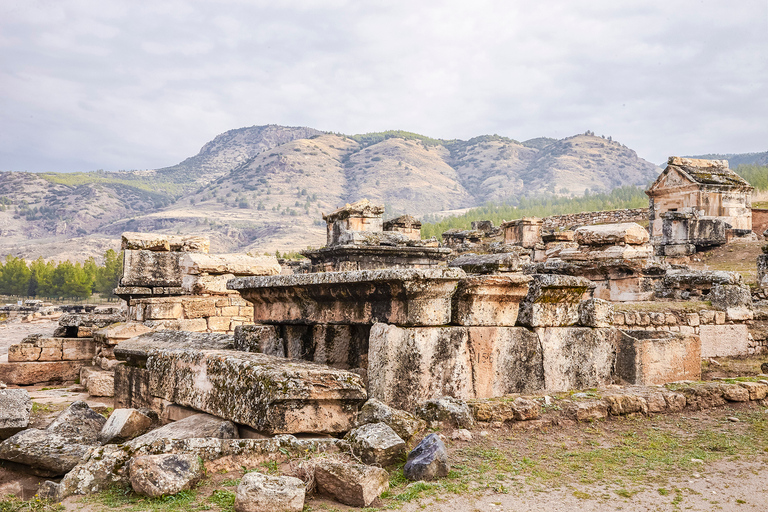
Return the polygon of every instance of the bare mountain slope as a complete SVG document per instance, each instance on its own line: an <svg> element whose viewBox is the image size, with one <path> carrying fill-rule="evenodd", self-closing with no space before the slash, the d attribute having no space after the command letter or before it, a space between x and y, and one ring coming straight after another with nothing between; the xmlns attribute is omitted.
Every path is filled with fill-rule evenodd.
<svg viewBox="0 0 768 512"><path fill-rule="evenodd" d="M123 173L88 173L58 174L0 173L0 251L27 257L73 255L81 260L88 251L100 251L124 231L154 231L209 234L214 252L293 250L324 245L326 237L321 214L364 197L385 204L388 216L406 212L418 215L477 206L490 201L506 201L527 193L583 194L585 188L604 191L623 185L649 183L660 170L619 143L591 135L580 135L561 140L539 138L521 143L503 136L483 136L464 141L443 141L401 131L350 137L319 132L313 129L267 125L227 131L205 145L197 155L169 168Z"/></svg>

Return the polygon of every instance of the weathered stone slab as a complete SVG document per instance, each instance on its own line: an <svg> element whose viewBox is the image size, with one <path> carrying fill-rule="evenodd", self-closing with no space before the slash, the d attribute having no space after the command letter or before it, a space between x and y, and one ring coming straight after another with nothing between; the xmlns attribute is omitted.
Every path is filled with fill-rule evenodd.
<svg viewBox="0 0 768 512"><path fill-rule="evenodd" d="M531 277L523 274L512 274L502 276L498 275L469 277L460 281L454 296L453 322L459 325L472 326L514 326L517 320L520 302L526 297Z"/></svg>
<svg viewBox="0 0 768 512"><path fill-rule="evenodd" d="M701 358L749 355L749 327L745 324L715 325L699 325L699 335L701 339Z"/></svg>
<svg viewBox="0 0 768 512"><path fill-rule="evenodd" d="M5 439L28 427L30 414L32 407L32 403L28 391L21 389L0 389L0 439Z"/></svg>
<svg viewBox="0 0 768 512"><path fill-rule="evenodd" d="M613 245L624 244L637 245L649 242L650 237L648 231L637 223L620 223L614 224L593 225L580 227L575 230L574 240L581 245Z"/></svg>
<svg viewBox="0 0 768 512"><path fill-rule="evenodd" d="M701 339L695 334L686 335L667 331L621 330L616 359L616 375L630 384L645 385L658 385L681 380L701 380Z"/></svg>
<svg viewBox="0 0 768 512"><path fill-rule="evenodd" d="M530 262L530 250L518 250L520 251L494 254L482 254L466 253L449 262L447 266L460 268L469 274L485 274L503 272L516 272L521 270L523 264Z"/></svg>
<svg viewBox="0 0 768 512"><path fill-rule="evenodd" d="M203 333L168 330L160 330L139 335L115 347L114 351L115 357L121 361L125 361L134 366L144 366L148 356L153 350L164 349L215 349L228 350L234 348L234 336L220 333Z"/></svg>
<svg viewBox="0 0 768 512"><path fill-rule="evenodd" d="M160 252L145 250L127 250L123 251L124 257L123 275L120 282L120 287L182 287L182 274L179 263L183 253L177 252Z"/></svg>
<svg viewBox="0 0 768 512"><path fill-rule="evenodd" d="M573 276L546 274L534 274L525 299L521 302L518 320L520 324L529 327L551 327L575 325L579 319L579 304L585 294L595 288L595 284L585 278Z"/></svg>
<svg viewBox="0 0 768 512"><path fill-rule="evenodd" d="M178 440L200 438L237 439L238 435L236 426L230 421L207 414L199 413L168 424L137 437L126 444L132 450L154 443L159 440L168 439Z"/></svg>
<svg viewBox="0 0 768 512"><path fill-rule="evenodd" d="M125 321L125 315L121 312L113 312L105 314L95 313L67 313L62 315L59 319L58 324L63 327L83 327L100 328L105 327L114 323Z"/></svg>
<svg viewBox="0 0 768 512"><path fill-rule="evenodd" d="M182 287L186 293L197 295L206 294L223 295L232 294L231 290L227 289L227 282L235 278L235 274L210 275L205 274L201 275L182 275Z"/></svg>
<svg viewBox="0 0 768 512"><path fill-rule="evenodd" d="M370 325L289 325L280 326L280 338L285 345L284 354L276 353L274 355L284 355L289 358L308 360L343 369L358 368L364 368L368 366L369 339ZM279 350L279 344L275 348Z"/></svg>
<svg viewBox="0 0 768 512"><path fill-rule="evenodd" d="M613 304L609 301L597 298L593 298L579 302L579 325L587 327L611 327L613 324L614 311Z"/></svg>
<svg viewBox="0 0 768 512"><path fill-rule="evenodd" d="M229 282L228 288L239 291L243 297L254 305L254 322L268 324L300 323L305 324L369 324L380 322L402 325L444 325L451 322L451 298L457 282L466 276L462 269L447 269L419 269L373 270L238 278Z"/></svg>
<svg viewBox="0 0 768 512"><path fill-rule="evenodd" d="M90 360L95 356L97 346L92 338L28 338L19 344L8 347L8 362L16 362L79 360Z"/></svg>
<svg viewBox="0 0 768 512"><path fill-rule="evenodd" d="M316 432L331 433L347 431L353 423L359 407L367 397L363 383L359 375L317 364L287 360L264 354L205 348L193 340L208 340L213 345L231 344L232 337L210 334L203 336L199 333L176 333L165 331L146 335L121 343L115 350L116 356L136 364L144 364L148 373L147 387L150 395L250 426L257 430L272 433Z"/></svg>
<svg viewBox="0 0 768 512"><path fill-rule="evenodd" d="M87 382L86 387L90 396L103 397L114 397L114 372L110 371L95 371L90 374Z"/></svg>
<svg viewBox="0 0 768 512"><path fill-rule="evenodd" d="M527 329L519 327L420 327L404 328L383 324L376 324L370 329L369 348L368 381L371 396L398 408L409 410L426 400L450 395L462 399L498 396L512 393L541 390L544 385L542 355L538 337Z"/></svg>
<svg viewBox="0 0 768 512"><path fill-rule="evenodd" d="M279 336L277 327L273 325L242 325L236 327L234 331L234 349L247 352L257 352L277 356L286 356L283 340Z"/></svg>
<svg viewBox="0 0 768 512"><path fill-rule="evenodd" d="M79 371L81 367L90 363L90 361L75 361L29 362L0 363L0 381L11 384L22 385L29 385L50 382L62 382L73 381L77 379L79 375Z"/></svg>
<svg viewBox="0 0 768 512"><path fill-rule="evenodd" d="M615 328L588 328L576 327L564 328L551 327L534 329L540 340L543 354L543 369L546 391L566 391L574 389L585 389L610 384L616 356L617 347L621 333Z"/></svg>
<svg viewBox="0 0 768 512"><path fill-rule="evenodd" d="M150 427L152 423L152 419L147 415L136 409L121 409L119 408L114 410L103 427L99 434L99 440L101 444L112 443L122 443L146 432Z"/></svg>
<svg viewBox="0 0 768 512"><path fill-rule="evenodd" d="M251 256L237 253L231 254L217 254L187 253L182 256L179 263L182 273L195 275L200 274L212 274L216 275L227 274L233 274L237 276L267 276L280 274L281 268L275 256Z"/></svg>
<svg viewBox="0 0 768 512"><path fill-rule="evenodd" d="M120 322L95 330L93 336L95 341L107 345L115 345L120 342L151 331L151 328L139 322Z"/></svg>
<svg viewBox="0 0 768 512"><path fill-rule="evenodd" d="M374 464L384 467L397 463L406 454L406 443L386 423L370 423L353 429L347 433L344 439L349 442L353 453L360 458L365 464Z"/></svg>
<svg viewBox="0 0 768 512"><path fill-rule="evenodd" d="M714 308L718 310L725 311L727 319L732 321L749 320L753 320L753 303L750 288L746 285L727 285L715 284L710 294L710 299Z"/></svg>
<svg viewBox="0 0 768 512"><path fill-rule="evenodd" d="M210 244L208 237L202 236L182 236L153 233L126 232L122 233L121 250L141 250L165 252L173 251L180 252L208 252Z"/></svg>

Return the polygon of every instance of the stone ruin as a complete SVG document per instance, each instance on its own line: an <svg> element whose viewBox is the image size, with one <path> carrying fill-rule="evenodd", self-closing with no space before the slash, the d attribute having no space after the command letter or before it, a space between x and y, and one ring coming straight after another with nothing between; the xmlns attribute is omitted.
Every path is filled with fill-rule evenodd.
<svg viewBox="0 0 768 512"><path fill-rule="evenodd" d="M407 216L383 223L383 209L363 200L328 214L328 247L305 253L311 262L310 272L283 274L275 258L209 254L206 239L126 233L123 238L124 273L117 293L127 301L127 313L106 326L95 315L60 320L59 338L26 341L12 352L36 361L14 361L7 364L49 364L39 358L41 353L71 354L75 342L79 359L64 364L79 371L61 376L62 380L78 375L89 391L108 386L114 392L115 417L136 417L142 426L129 435L124 424L94 426L94 439L72 438L55 423L45 431L21 430L12 445L0 442L0 458L46 468L52 474L66 474L59 484L51 482L44 492L57 499L70 494L94 492L114 484L145 488L126 467L140 467L144 458L194 453L209 461L227 458L265 456L304 450L350 450L365 463L386 466L404 454L405 444L425 423L437 419L436 410L458 411L471 405L457 426L494 418L535 419L542 405L524 396L612 385L649 386L701 379L701 358L760 353L768 341L750 332L757 308L737 273L697 271L661 263L656 258L648 231L636 223L584 226L571 230L543 231L541 219L529 218L501 224L477 223L471 228L480 235L445 237L458 251L417 238L418 221ZM637 412L680 410L692 396L650 388L628 402L607 396L595 412L578 402L563 409L576 420ZM65 443L78 441L77 456L52 465L15 445ZM641 310L623 304L707 300L712 306L694 312ZM722 401L766 398L768 391L744 385L721 390ZM513 397L504 411L490 412L488 398ZM767 282L768 255L758 260L759 283ZM366 507L384 487L350 501ZM336 436L346 434L344 441L331 437L302 442L291 435ZM169 424L122 445L108 444L131 439L151 426ZM365 452L376 439L391 448ZM20 384L12 378L0 364L0 380ZM189 428L199 428L194 434L174 433Z"/></svg>
<svg viewBox="0 0 768 512"><path fill-rule="evenodd" d="M688 256L701 249L724 244L733 237L752 236L752 221L751 196L753 189L748 182L729 169L727 160L708 160L670 157L666 168L648 190L650 230L658 255L672 257Z"/></svg>
<svg viewBox="0 0 768 512"><path fill-rule="evenodd" d="M384 207L371 204L368 200L364 199L343 207L323 217L327 224L327 246L321 249L304 251L301 253L311 261L310 272L369 270L387 268L429 268L443 265L451 253L449 249L438 247L437 239L421 240L420 231L421 223L409 216L402 216L384 223L382 218Z"/></svg>

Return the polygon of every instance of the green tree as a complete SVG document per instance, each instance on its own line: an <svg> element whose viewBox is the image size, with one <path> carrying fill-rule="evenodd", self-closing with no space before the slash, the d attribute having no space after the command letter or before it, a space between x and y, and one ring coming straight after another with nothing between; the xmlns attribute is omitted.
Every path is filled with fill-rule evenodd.
<svg viewBox="0 0 768 512"><path fill-rule="evenodd" d="M52 262L45 262L41 256L29 265L31 274L28 286L28 295L33 296L42 296L51 297L55 295L52 290L52 277L55 266Z"/></svg>
<svg viewBox="0 0 768 512"><path fill-rule="evenodd" d="M113 291L119 285L119 281L122 275L123 269L123 252L118 253L110 248L104 255L104 265L98 268L94 285L94 291L101 294L104 297L114 297Z"/></svg>
<svg viewBox="0 0 768 512"><path fill-rule="evenodd" d="M8 255L4 264L0 269L0 293L11 295L26 295L29 281L31 273L24 259Z"/></svg>

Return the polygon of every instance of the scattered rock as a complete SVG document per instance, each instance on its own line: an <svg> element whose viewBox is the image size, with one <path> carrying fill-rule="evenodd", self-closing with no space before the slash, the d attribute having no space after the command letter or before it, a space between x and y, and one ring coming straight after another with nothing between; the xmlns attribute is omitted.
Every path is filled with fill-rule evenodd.
<svg viewBox="0 0 768 512"><path fill-rule="evenodd" d="M371 398L362 407L358 417L357 426L372 423L384 423L394 430L397 435L404 440L409 440L420 431L426 427L426 423L422 420L417 418L408 412L392 408L375 398Z"/></svg>
<svg viewBox="0 0 768 512"><path fill-rule="evenodd" d="M361 507L367 507L383 492L389 488L389 475L385 469L361 464L353 464L330 460L323 460L315 466L315 479L319 492L332 497L341 503L352 506Z"/></svg>
<svg viewBox="0 0 768 512"><path fill-rule="evenodd" d="M145 414L135 409L116 409L112 413L103 427L99 435L99 440L102 444L113 443L121 443L145 433L150 427L152 423L152 419Z"/></svg>
<svg viewBox="0 0 768 512"><path fill-rule="evenodd" d="M569 403L564 406L564 410L568 416L577 421L589 421L599 419L605 419L608 415L608 407L606 403L602 401L593 400L589 401L581 401Z"/></svg>
<svg viewBox="0 0 768 512"><path fill-rule="evenodd" d="M87 381L86 387L90 396L103 397L110 397L114 396L114 372L108 371L97 371L90 374Z"/></svg>
<svg viewBox="0 0 768 512"><path fill-rule="evenodd" d="M11 461L31 466L36 473L48 476L64 475L78 464L93 445L75 441L58 433L32 428L20 432L12 436L0 444L0 459Z"/></svg>
<svg viewBox="0 0 768 512"><path fill-rule="evenodd" d="M224 420L208 414L196 414L180 420L173 422L136 438L129 442L132 449L149 444L157 440L162 439L215 438L224 439L234 439L238 437L237 428L231 421Z"/></svg>
<svg viewBox="0 0 768 512"><path fill-rule="evenodd" d="M396 463L405 455L406 443L397 435L393 429L384 423L372 423L353 429L344 437L350 444L353 453L360 458L367 464L375 464L385 467Z"/></svg>
<svg viewBox="0 0 768 512"><path fill-rule="evenodd" d="M768 374L768 362L761 364L761 372L764 374Z"/></svg>
<svg viewBox="0 0 768 512"><path fill-rule="evenodd" d="M471 411L467 403L462 400L451 397L444 397L437 399L429 400L416 409L416 415L428 422L437 421L437 422L446 423L458 428L465 428L469 429L473 427L474 421Z"/></svg>
<svg viewBox="0 0 768 512"><path fill-rule="evenodd" d="M152 497L177 494L178 492L192 488L204 475L204 467L200 460L197 456L185 454L164 454L138 457L131 459L129 468L131 485L134 491L140 494Z"/></svg>
<svg viewBox="0 0 768 512"><path fill-rule="evenodd" d="M55 419L46 429L46 431L56 433L68 438L81 440L94 445L98 444L98 438L102 428L107 421L105 417L91 409L86 402L79 400L74 402Z"/></svg>
<svg viewBox="0 0 768 512"><path fill-rule="evenodd" d="M32 407L32 402L27 391L22 389L5 389L4 386L0 388L0 439L5 439L28 427L30 414Z"/></svg>
<svg viewBox="0 0 768 512"><path fill-rule="evenodd" d="M304 506L305 492L304 482L297 478L284 476L274 477L255 472L244 475L236 490L235 507L236 512L301 512Z"/></svg>
<svg viewBox="0 0 768 512"><path fill-rule="evenodd" d="M443 477L447 476L450 469L446 447L442 441L437 435L433 433L425 437L409 454L405 465L403 469L405 477L410 480L417 481L424 480L429 481L439 477Z"/></svg>
<svg viewBox="0 0 768 512"><path fill-rule="evenodd" d="M472 434L469 430L465 429L457 429L452 434L452 439L460 441L468 442L472 440Z"/></svg>
<svg viewBox="0 0 768 512"><path fill-rule="evenodd" d="M740 422L739 418L731 416L726 418L728 419L727 420L731 422Z"/></svg>

